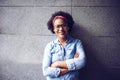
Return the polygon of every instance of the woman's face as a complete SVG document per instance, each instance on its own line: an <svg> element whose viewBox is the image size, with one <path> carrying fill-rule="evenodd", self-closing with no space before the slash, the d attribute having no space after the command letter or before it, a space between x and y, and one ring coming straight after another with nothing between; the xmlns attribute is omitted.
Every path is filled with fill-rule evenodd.
<svg viewBox="0 0 120 80"><path fill-rule="evenodd" d="M59 37L57 38L66 38L68 34L69 27L67 25L64 20L60 19L56 19L54 22L54 30L55 34Z"/></svg>

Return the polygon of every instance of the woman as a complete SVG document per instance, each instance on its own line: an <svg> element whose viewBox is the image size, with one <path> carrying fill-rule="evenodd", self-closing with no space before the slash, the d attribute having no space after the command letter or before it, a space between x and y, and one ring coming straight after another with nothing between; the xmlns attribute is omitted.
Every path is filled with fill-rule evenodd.
<svg viewBox="0 0 120 80"><path fill-rule="evenodd" d="M46 75L47 80L78 80L79 74L78 70L82 68L85 64L85 56L82 44L80 40L72 38L70 35L74 22L72 16L68 13L60 11L55 13L54 13L48 22L48 28L51 32L56 34L57 35L57 39L47 44L47 46L45 48L43 62L43 73L45 77Z"/></svg>

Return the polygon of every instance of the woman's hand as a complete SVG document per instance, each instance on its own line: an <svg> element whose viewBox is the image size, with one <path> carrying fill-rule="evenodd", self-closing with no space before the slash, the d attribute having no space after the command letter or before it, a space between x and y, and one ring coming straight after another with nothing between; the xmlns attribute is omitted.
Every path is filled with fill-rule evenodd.
<svg viewBox="0 0 120 80"><path fill-rule="evenodd" d="M77 52L74 56L74 58L78 58L80 54L78 53Z"/></svg>
<svg viewBox="0 0 120 80"><path fill-rule="evenodd" d="M61 75L65 74L66 73L70 71L67 69L62 68L60 74Z"/></svg>

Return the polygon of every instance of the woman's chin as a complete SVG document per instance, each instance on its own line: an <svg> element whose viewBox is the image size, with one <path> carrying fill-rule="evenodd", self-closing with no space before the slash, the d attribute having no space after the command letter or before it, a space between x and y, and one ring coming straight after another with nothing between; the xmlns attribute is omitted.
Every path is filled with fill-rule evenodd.
<svg viewBox="0 0 120 80"><path fill-rule="evenodd" d="M63 35L59 35L59 38L65 38L67 36Z"/></svg>

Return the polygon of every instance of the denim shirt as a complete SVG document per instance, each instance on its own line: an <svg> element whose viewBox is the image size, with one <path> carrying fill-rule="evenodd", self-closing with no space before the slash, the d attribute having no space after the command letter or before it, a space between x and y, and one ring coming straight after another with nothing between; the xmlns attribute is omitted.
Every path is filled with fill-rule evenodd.
<svg viewBox="0 0 120 80"><path fill-rule="evenodd" d="M58 40L58 39L55 40L50 42L50 44L49 42L45 48L44 52L43 65L42 64L43 72L44 76L46 76L47 80L79 80L78 77L79 75L80 77L78 70L82 68L85 64L85 55L81 41L77 39L75 39L69 36L68 41L66 43L65 47L62 46ZM60 68L54 68L50 67L51 64L57 61L65 61L67 65L69 72L63 75L60 75ZM78 58L74 58L75 53L79 53L79 57Z"/></svg>

